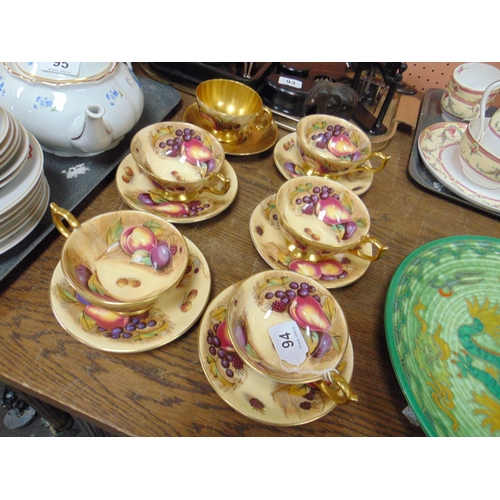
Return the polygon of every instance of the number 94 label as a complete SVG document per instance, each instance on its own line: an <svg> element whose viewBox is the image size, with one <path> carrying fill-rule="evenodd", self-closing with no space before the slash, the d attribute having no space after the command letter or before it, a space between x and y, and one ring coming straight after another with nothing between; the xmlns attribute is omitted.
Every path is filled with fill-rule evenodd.
<svg viewBox="0 0 500 500"><path fill-rule="evenodd" d="M269 330L269 334L280 359L292 365L298 366L305 361L308 350L308 348L299 327L295 321L292 320L272 326Z"/></svg>

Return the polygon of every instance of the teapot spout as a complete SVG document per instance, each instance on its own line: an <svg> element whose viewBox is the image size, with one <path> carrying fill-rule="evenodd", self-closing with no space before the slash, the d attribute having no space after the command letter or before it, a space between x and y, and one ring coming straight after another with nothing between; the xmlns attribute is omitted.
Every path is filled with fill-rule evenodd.
<svg viewBox="0 0 500 500"><path fill-rule="evenodd" d="M97 154L107 149L113 141L112 128L104 119L105 111L104 106L97 104L87 106L83 118L83 126L79 124L79 133L71 139L73 146L84 153L89 154Z"/></svg>

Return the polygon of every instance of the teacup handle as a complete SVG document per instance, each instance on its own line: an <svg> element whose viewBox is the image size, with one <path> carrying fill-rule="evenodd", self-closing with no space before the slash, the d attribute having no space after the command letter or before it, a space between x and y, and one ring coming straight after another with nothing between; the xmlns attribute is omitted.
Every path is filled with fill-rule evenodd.
<svg viewBox="0 0 500 500"><path fill-rule="evenodd" d="M355 168L354 171L367 171L373 173L379 172L384 168L391 157L386 155L381 152L371 152L366 159L367 160L374 157L380 158L382 160L380 165L377 167L371 167L366 164L366 162Z"/></svg>
<svg viewBox="0 0 500 500"><path fill-rule="evenodd" d="M486 109L488 101L489 96L491 92L499 88L500 88L500 80L494 82L487 87L481 99L480 106L480 112L479 114L480 118L480 122L479 135L476 142L480 142L486 128L485 122L486 118Z"/></svg>
<svg viewBox="0 0 500 500"><path fill-rule="evenodd" d="M334 386L330 385L324 380L317 381L315 384L320 390L336 403L340 405L358 401L358 396L352 389L349 384L342 375L335 371L329 372L328 376L333 382Z"/></svg>
<svg viewBox="0 0 500 500"><path fill-rule="evenodd" d="M253 123L249 126L249 130L264 130L268 128L272 123L274 118L271 110L267 106L263 106Z"/></svg>
<svg viewBox="0 0 500 500"><path fill-rule="evenodd" d="M372 261L378 260L389 247L380 242L377 238L369 236L363 236L358 247L354 249L348 250L353 253L354 253L359 257L365 260ZM363 247L367 243L371 243L373 247L375 247L376 251L374 255L369 255L364 252Z"/></svg>
<svg viewBox="0 0 500 500"><path fill-rule="evenodd" d="M223 195L227 193L229 189L231 184L231 180L225 177L220 171L216 173L212 174L213 178L217 178L223 186L219 188L217 185L211 185L207 187L202 189L203 192L207 190L216 195Z"/></svg>
<svg viewBox="0 0 500 500"><path fill-rule="evenodd" d="M60 207L55 203L51 201L50 206L52 218L55 226L64 237L68 238L74 229L77 229L80 225L77 219L68 211ZM67 227L63 221L66 221L69 227Z"/></svg>

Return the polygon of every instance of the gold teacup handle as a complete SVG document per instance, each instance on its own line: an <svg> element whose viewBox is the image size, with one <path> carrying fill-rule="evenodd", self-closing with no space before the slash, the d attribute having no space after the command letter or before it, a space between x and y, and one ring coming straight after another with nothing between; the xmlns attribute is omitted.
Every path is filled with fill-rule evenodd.
<svg viewBox="0 0 500 500"><path fill-rule="evenodd" d="M351 249L348 251L355 254L359 257L365 260L370 261L374 261L379 259L388 248L388 247L380 242L377 238L368 236L363 236L358 247L354 249ZM371 243L373 247L375 247L376 251L374 255L369 255L364 252L362 247L367 243Z"/></svg>
<svg viewBox="0 0 500 500"><path fill-rule="evenodd" d="M373 173L379 172L384 168L391 157L386 155L381 152L373 152L367 157L364 163L354 169L354 171L367 171ZM371 167L366 164L366 160L374 157L380 158L382 160L381 164L377 167Z"/></svg>
<svg viewBox="0 0 500 500"><path fill-rule="evenodd" d="M218 178L221 183L222 183L222 187L220 188L215 185L207 186L209 187L202 189L204 190L208 190L214 194L217 195L223 195L227 193L229 189L231 184L231 180L225 177L221 172L216 172L218 173L212 174L213 178Z"/></svg>
<svg viewBox="0 0 500 500"><path fill-rule="evenodd" d="M264 130L270 127L274 120L272 112L268 107L264 106L259 112L253 123L250 124L247 129L248 131L255 130Z"/></svg>
<svg viewBox="0 0 500 500"><path fill-rule="evenodd" d="M336 403L340 405L358 401L358 395L354 393L348 382L337 371L333 371L328 374L333 383L333 387L324 380L314 382L317 387L325 394Z"/></svg>
<svg viewBox="0 0 500 500"><path fill-rule="evenodd" d="M55 226L64 237L68 238L74 229L77 229L80 225L77 219L68 211L60 207L55 203L51 201L50 206L52 218ZM69 226L69 228L64 224L63 220L65 220Z"/></svg>

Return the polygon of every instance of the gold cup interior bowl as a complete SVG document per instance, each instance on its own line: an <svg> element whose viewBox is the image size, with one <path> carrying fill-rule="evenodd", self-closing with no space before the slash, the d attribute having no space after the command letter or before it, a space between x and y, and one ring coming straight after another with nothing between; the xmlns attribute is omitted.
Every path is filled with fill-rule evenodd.
<svg viewBox="0 0 500 500"><path fill-rule="evenodd" d="M199 84L196 89L196 96L198 103L213 111L227 116L238 117L252 115L259 112L262 107L262 100L258 93L246 85L236 81L224 79L207 80Z"/></svg>
<svg viewBox="0 0 500 500"><path fill-rule="evenodd" d="M188 263L188 251L185 239L175 227L160 217L144 212L129 210L104 213L80 224L70 213L51 202L52 218L58 230L67 238L61 253L61 265L65 277L71 286L84 301L95 306L121 314L139 314L152 307L160 296L175 287L183 277Z"/></svg>

